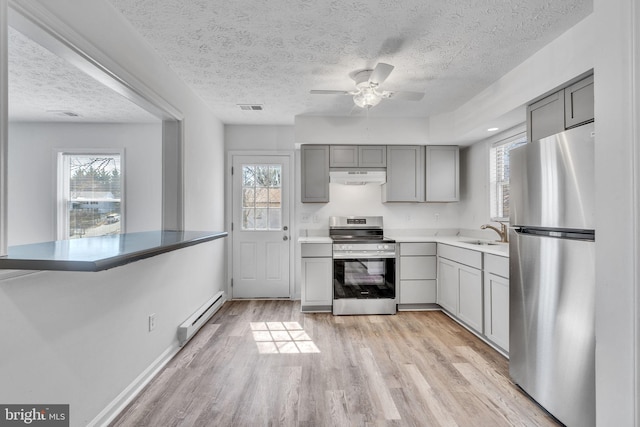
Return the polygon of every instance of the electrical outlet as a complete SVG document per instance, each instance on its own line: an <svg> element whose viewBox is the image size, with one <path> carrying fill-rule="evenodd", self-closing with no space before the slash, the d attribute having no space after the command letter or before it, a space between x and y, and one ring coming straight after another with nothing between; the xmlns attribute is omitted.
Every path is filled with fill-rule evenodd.
<svg viewBox="0 0 640 427"><path fill-rule="evenodd" d="M149 332L153 331L156 327L156 315L155 313L148 315L148 328Z"/></svg>

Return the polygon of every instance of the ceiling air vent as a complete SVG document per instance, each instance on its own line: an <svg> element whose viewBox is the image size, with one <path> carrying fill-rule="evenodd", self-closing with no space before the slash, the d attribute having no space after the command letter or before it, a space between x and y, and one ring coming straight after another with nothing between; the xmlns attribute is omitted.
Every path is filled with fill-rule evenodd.
<svg viewBox="0 0 640 427"><path fill-rule="evenodd" d="M263 106L260 104L238 104L241 110L246 111L261 111L263 110Z"/></svg>

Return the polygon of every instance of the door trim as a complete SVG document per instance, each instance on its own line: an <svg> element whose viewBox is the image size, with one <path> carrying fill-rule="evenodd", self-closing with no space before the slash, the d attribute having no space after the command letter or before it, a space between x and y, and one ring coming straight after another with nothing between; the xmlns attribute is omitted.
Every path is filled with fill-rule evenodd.
<svg viewBox="0 0 640 427"><path fill-rule="evenodd" d="M289 200L289 226L290 234L289 267L289 300L295 299L295 269L296 245L298 233L295 215L296 193L295 170L296 168L294 151L283 150L279 151L229 150L227 154L225 168L225 226L229 233L229 238L226 239L226 251L227 265L225 289L228 296L233 296L231 282L233 271L233 232L232 228L233 212L233 182L231 172L235 157L254 156L268 157L269 156L281 156L288 157L289 161L289 170L287 178L290 182L288 194Z"/></svg>

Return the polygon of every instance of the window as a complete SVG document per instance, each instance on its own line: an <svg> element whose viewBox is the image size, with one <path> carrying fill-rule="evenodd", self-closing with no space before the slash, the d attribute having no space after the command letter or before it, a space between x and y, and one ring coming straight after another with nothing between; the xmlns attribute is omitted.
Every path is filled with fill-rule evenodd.
<svg viewBox="0 0 640 427"><path fill-rule="evenodd" d="M493 144L490 150L490 215L492 220L497 221L508 221L509 217L509 202L510 198L509 187L510 166L509 159L509 151L514 148L526 144L526 135L520 134L500 141Z"/></svg>
<svg viewBox="0 0 640 427"><path fill-rule="evenodd" d="M83 153L77 153L59 152L58 160L58 239L69 239L122 233L123 194L122 153L103 152Z"/></svg>
<svg viewBox="0 0 640 427"><path fill-rule="evenodd" d="M242 170L242 230L280 230L282 227L282 210L281 203L282 183L281 179L282 171L282 166L278 164L270 165L243 165Z"/></svg>

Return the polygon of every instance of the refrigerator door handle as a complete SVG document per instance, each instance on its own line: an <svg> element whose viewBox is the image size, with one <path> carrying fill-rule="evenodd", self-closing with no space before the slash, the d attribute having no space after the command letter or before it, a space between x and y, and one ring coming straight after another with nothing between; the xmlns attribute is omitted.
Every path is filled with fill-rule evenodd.
<svg viewBox="0 0 640 427"><path fill-rule="evenodd" d="M588 241L595 241L595 230L574 230L552 229L548 229L532 227L516 227L511 228L517 233L521 235L531 235L535 236L555 238Z"/></svg>

